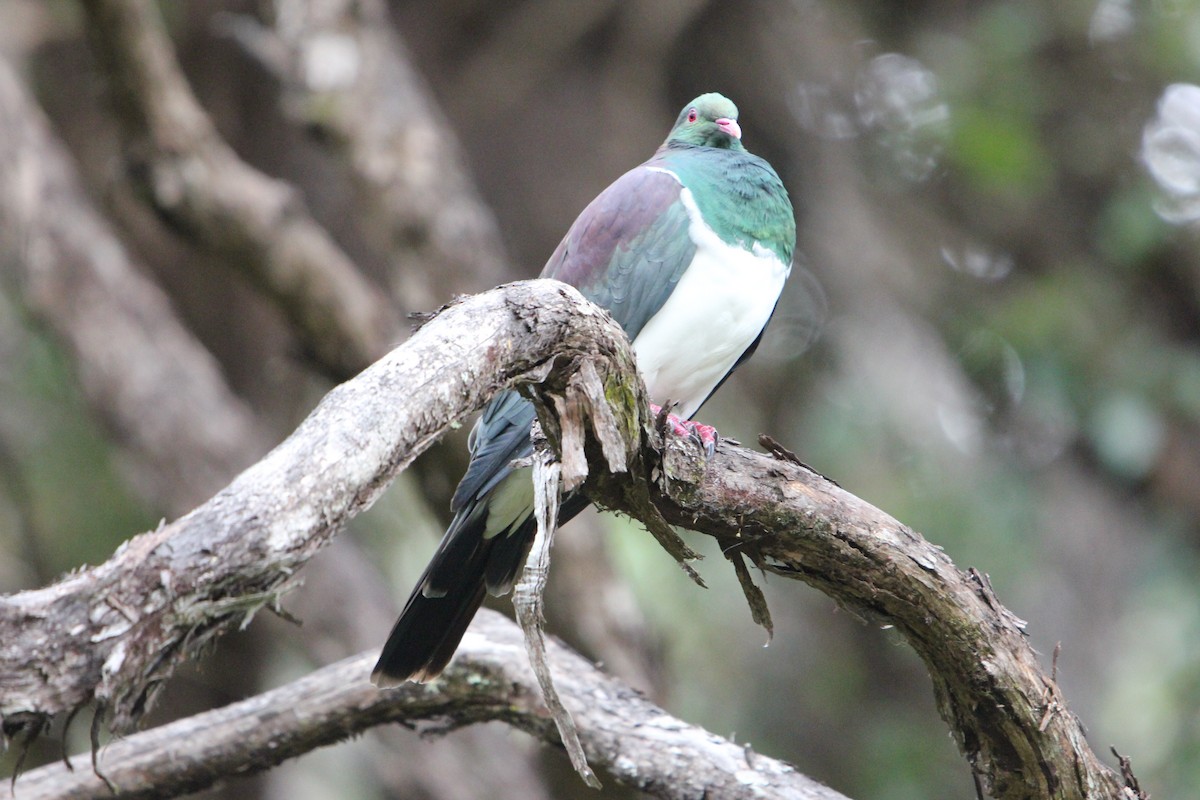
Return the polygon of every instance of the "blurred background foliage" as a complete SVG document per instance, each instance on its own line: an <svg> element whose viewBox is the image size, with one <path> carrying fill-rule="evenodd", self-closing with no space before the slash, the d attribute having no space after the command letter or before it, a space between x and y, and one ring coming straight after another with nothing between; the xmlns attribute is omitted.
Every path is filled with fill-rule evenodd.
<svg viewBox="0 0 1200 800"><path fill-rule="evenodd" d="M1200 783L1200 263L1195 230L1200 185L1200 90L1167 92L1171 84L1200 83L1200 2L1107 0L894 3L761 0L738 2L396 0L389 14L457 137L483 196L495 213L513 266L473 286L442 286L437 301L536 273L575 215L602 187L654 150L683 101L715 89L739 102L745 143L782 173L798 211L801 258L760 352L700 414L727 435L748 442L765 430L845 487L920 531L958 563L988 573L1001 600L1023 619L1047 663L1058 644L1057 678L1098 753L1116 745L1155 797L1189 796ZM854 798L973 797L970 773L937 715L924 667L898 637L857 620L811 589L773 578L765 586L778 631L766 649L729 571L705 538L707 593L693 587L643 533L620 518L604 517L567 526L562 539L602 531L622 582L632 586L654 640L655 697L678 715L780 758ZM286 434L329 386L295 358L289 330L256 293L159 228L123 185L101 79L82 39L82 16L72 1L1 0L0 39L73 154L94 196L276 439ZM77 393L72 361L5 284L0 327L0 591L39 586L78 564L102 561L121 541L169 512L127 479L120 454ZM191 87L243 159L302 188L310 208L367 270L382 257L348 214L342 169L282 113L279 85L227 32L230 14L268 19L288 2L162 3ZM406 479L351 531L388 571L395 597L403 597L436 540L457 472L439 467ZM185 713L192 691L223 701L311 668L287 625L261 622L169 690L161 716ZM384 791L362 777L330 786L330 767L366 757L355 743L290 764L230 796L377 797ZM540 753L551 797L583 794L554 753ZM436 464L461 464L462 437L443 443Z"/></svg>

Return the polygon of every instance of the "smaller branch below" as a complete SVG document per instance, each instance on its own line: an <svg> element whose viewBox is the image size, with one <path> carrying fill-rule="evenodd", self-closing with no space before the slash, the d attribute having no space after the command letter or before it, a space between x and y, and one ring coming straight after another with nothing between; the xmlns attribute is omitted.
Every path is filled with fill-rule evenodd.
<svg viewBox="0 0 1200 800"><path fill-rule="evenodd" d="M548 724L534 676L527 665L518 629L498 614L484 610L472 626L456 658L442 678L430 684L411 684L381 692L367 680L376 654L363 653L324 668L294 682L250 699L112 742L100 752L98 767L123 798L161 798L201 790L224 776L254 774L318 747L336 743L382 723L433 723L443 731L468 723L499 719L510 722L550 744L558 744L554 726ZM589 754L620 782L660 797L705 797L711 800L734 800L754 788L766 796L788 800L848 800L843 796L809 779L785 763L769 758L673 717L561 645L551 641L548 654L570 697L588 698L588 704L575 710ZM19 800L108 800L113 794L106 782L91 771L55 763L18 777L14 791Z"/></svg>

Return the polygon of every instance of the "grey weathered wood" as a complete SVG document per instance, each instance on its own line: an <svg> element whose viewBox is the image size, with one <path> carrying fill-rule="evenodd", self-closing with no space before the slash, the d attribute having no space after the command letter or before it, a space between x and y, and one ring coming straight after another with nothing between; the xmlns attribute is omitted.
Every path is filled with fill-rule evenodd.
<svg viewBox="0 0 1200 800"><path fill-rule="evenodd" d="M1005 608L993 593L986 575L958 569L943 551L906 526L781 452L774 456L722 444L706 466L695 449L671 440L666 449L655 505L667 521L712 535L736 546L764 570L807 582L861 616L898 630L927 665L940 712L987 794L997 798L1137 798L1118 774L1100 762L1087 743L1084 730L1023 633L1025 623ZM630 482L594 472L585 489L600 503L623 509Z"/></svg>
<svg viewBox="0 0 1200 800"><path fill-rule="evenodd" d="M133 539L108 561L48 588L0 598L0 709L7 731L36 725L96 698L121 728L131 725L174 665L285 592L301 565L446 427L505 385L535 378L540 421L553 445L563 433L553 412L585 361L592 364L612 410L607 416L625 442L625 473L603 467L612 448L585 426L586 490L598 502L642 518L658 517L737 543L762 568L806 581L855 611L895 626L927 663L942 714L987 791L995 797L1130 798L1136 795L1088 749L1081 726L1022 634L1020 621L1000 605L984 575L959 571L941 551L889 516L790 459L780 448L774 457L724 443L707 463L685 440L670 439L660 455L628 344L616 324L567 285L532 280L465 299L445 310L400 347L357 377L333 390L292 436L211 500L172 524ZM582 409L595 427L607 415ZM577 717L585 747L589 732Z"/></svg>
<svg viewBox="0 0 1200 800"><path fill-rule="evenodd" d="M34 725L95 699L112 714L117 730L129 729L177 662L196 655L210 639L251 617L291 587L297 570L353 516L371 503L393 477L455 421L476 408L509 380L565 352L561 344L574 342L579 352L596 352L597 342L624 343L619 327L564 284L530 281L466 299L429 323L402 346L347 383L335 388L291 436L205 504L178 520L128 541L103 565L82 570L49 587L0 598L0 714L6 726Z"/></svg>
<svg viewBox="0 0 1200 800"><path fill-rule="evenodd" d="M376 653L369 652L344 660L251 699L112 742L103 749L98 763L106 778L128 798L162 798L205 788L223 775L252 773L386 722L423 723L427 730L447 730L476 720L500 718L553 744L557 735L538 699L539 689L524 656L520 632L497 613L484 610L443 678L431 684L411 684L380 692L368 680ZM847 800L842 795L802 775L790 766L673 717L554 641L549 642L550 665L566 693L588 753L621 782L661 797L704 797L714 800L734 800L757 788L758 796L791 800ZM80 764L73 773L62 764L51 764L21 776L16 783L16 800L103 800L112 796L104 781Z"/></svg>

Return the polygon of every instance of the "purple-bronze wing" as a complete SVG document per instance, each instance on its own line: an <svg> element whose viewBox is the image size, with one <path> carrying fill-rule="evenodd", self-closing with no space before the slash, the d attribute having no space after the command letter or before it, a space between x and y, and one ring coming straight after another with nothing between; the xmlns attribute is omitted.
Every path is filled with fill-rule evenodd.
<svg viewBox="0 0 1200 800"><path fill-rule="evenodd" d="M680 199L681 186L672 174L642 165L620 177L585 208L556 249L541 275L576 286L586 297L609 311L632 340L668 299L697 250L689 234L689 216Z"/></svg>

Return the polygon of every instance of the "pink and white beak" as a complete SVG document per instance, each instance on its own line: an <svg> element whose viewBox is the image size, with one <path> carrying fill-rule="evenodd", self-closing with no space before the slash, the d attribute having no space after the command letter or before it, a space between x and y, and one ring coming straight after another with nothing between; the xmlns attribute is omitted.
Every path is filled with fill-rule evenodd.
<svg viewBox="0 0 1200 800"><path fill-rule="evenodd" d="M741 130L737 121L731 118L726 118L722 117L715 120L717 127L731 137L740 140L741 136Z"/></svg>

